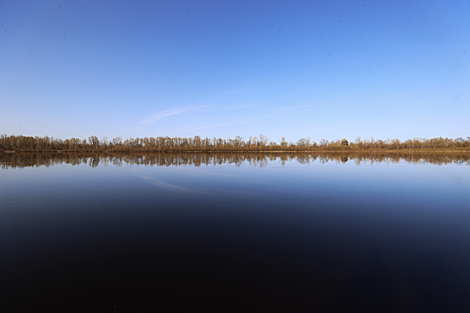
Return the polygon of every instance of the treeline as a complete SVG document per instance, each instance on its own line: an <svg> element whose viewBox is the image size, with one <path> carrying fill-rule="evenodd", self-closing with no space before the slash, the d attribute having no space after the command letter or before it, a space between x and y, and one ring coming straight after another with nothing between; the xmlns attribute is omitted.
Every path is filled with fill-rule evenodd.
<svg viewBox="0 0 470 313"><path fill-rule="evenodd" d="M341 139L330 141L323 139L318 143L307 138L303 138L295 142L287 142L283 136L278 142L270 141L263 135L251 137L247 139L238 136L233 139L211 138L203 138L196 136L192 138L178 137L157 137L129 138L124 140L120 137L109 140L105 137L100 139L96 136L91 136L86 139L71 138L65 140L46 136L42 137L34 136L10 135L2 134L0 138L0 151L4 152L19 151L77 151L144 152L222 152L226 151L251 152L290 151L294 152L303 151L356 151L379 150L449 150L470 151L470 137L453 139L440 137L431 139L417 138L401 141L397 139L377 140L356 138L352 143L345 139Z"/></svg>
<svg viewBox="0 0 470 313"><path fill-rule="evenodd" d="M49 166L60 164L76 165L86 165L93 167L112 165L119 166L125 165L150 166L212 166L227 164L238 166L247 164L258 167L265 167L271 162L279 162L282 166L287 162L296 161L301 164L309 164L315 162L324 163L331 162L342 163L353 162L357 165L378 163L382 162L391 163L396 163L404 161L413 163L454 164L470 165L470 155L466 153L443 154L439 153L356 153L341 153L337 152L315 153L295 153L291 152L283 153L230 153L130 153L105 153L101 152L89 153L68 152L64 153L50 153L35 152L31 153L13 153L0 155L0 164L2 169Z"/></svg>

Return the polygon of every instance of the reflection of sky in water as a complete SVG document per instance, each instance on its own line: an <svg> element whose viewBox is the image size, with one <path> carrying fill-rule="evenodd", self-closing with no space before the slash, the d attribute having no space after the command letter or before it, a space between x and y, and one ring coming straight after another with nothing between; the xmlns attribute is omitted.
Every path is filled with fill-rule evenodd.
<svg viewBox="0 0 470 313"><path fill-rule="evenodd" d="M248 283L254 287L249 291L263 299L264 281L277 277L268 293L282 295L287 307L292 307L289 292L296 293L304 301L316 299L319 308L334 307L341 311L339 297L357 305L362 296L373 297L378 304L392 303L398 311L412 307L441 308L446 305L456 310L466 302L470 285L470 227L470 167L453 164L446 165L401 163L360 164L337 162L301 164L296 161L286 161L284 166L277 159L262 168L248 165L170 166L75 166L61 166L0 170L0 216L2 268L9 268L2 286L34 293L33 283L22 284L18 276L23 271L32 277L29 282L45 278L40 274L44 266L51 271L71 275L69 283L88 270L99 276L124 270L126 282L138 284L149 283L129 277L144 277L155 264L172 271L206 270L206 276L180 277L182 284L201 280L201 288L209 292L210 286L224 283L224 276L233 281L233 286L225 289L235 294ZM58 280L54 277L45 281L45 290L53 289ZM164 281L176 279L159 272L154 274ZM132 275L128 270L137 264L143 267ZM74 273L62 267L65 259ZM98 261L97 256L106 260L108 268ZM218 268L214 262L226 264L227 268ZM92 282L91 278L81 283L85 286ZM21 263L22 269L14 266Z"/></svg>

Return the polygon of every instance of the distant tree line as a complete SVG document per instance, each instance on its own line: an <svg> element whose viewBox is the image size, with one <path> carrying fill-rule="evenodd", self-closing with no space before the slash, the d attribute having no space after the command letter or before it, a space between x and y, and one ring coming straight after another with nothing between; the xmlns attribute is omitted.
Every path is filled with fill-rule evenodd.
<svg viewBox="0 0 470 313"><path fill-rule="evenodd" d="M124 140L120 137L109 140L105 137L100 139L96 136L91 136L86 139L71 138L65 140L46 136L42 137L34 136L10 135L2 134L0 138L0 151L4 152L15 151L21 152L34 151L99 151L122 152L217 152L232 151L246 152L305 151L357 151L380 150L470 150L470 137L453 139L440 137L431 139L417 138L401 141L397 139L377 140L356 138L353 143L345 139L341 139L330 141L323 139L318 143L307 138L303 138L295 142L287 142L283 136L278 142L270 141L263 135L251 137L247 139L238 136L233 139L212 138L196 136L192 138L178 137L158 137L128 138Z"/></svg>

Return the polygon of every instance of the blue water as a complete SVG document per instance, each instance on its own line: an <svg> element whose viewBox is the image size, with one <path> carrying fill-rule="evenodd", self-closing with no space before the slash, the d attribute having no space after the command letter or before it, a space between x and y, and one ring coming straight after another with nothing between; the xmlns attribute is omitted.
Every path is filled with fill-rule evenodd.
<svg viewBox="0 0 470 313"><path fill-rule="evenodd" d="M75 165L58 162L51 166L16 167L4 166L0 173L0 306L11 312L42 308L64 312L91 310L102 311L207 311L252 312L286 311L349 312L360 309L364 312L467 312L470 302L470 166L453 162L442 164L403 161L383 162L358 161L351 158L344 162L321 158L304 159L272 157L258 161L201 165L177 165L169 161L163 166L139 165L123 162L117 167L110 158L101 159L97 167L90 166L91 158L82 158L87 162Z"/></svg>

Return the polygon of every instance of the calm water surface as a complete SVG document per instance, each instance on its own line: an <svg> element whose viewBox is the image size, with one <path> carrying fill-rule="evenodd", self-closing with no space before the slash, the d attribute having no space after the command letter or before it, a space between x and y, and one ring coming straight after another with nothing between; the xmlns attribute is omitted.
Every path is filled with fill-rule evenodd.
<svg viewBox="0 0 470 313"><path fill-rule="evenodd" d="M150 157L85 156L74 158L8 156L0 159L0 252L0 305L5 313L45 307L52 311L167 311L189 310L194 311L266 312L281 311L350 312L359 308L364 312L467 312L470 302L470 169L468 159L453 158L435 161L428 158L377 158L354 156L251 156L247 157L181 156L160 156Z"/></svg>

